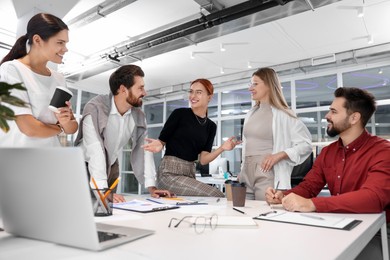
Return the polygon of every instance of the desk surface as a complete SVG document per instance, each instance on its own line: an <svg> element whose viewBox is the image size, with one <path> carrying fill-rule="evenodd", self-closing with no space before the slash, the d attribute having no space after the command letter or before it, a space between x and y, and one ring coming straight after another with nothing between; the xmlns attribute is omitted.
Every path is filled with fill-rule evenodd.
<svg viewBox="0 0 390 260"><path fill-rule="evenodd" d="M257 220L258 228L253 229L231 228L224 228L218 227L214 230L207 229L201 234L197 234L193 228L186 227L175 229L166 227L172 217L180 218L187 215L210 215L214 213L221 215L243 216L242 214L232 209L232 203L222 199L218 202L216 198L201 198L208 201L210 205L184 206L179 209L145 214L119 210L114 210L114 216L95 218L97 222L102 222L117 225L129 226L155 230L156 234L117 247L100 252L94 252L33 240L10 236L5 232L0 232L0 259L70 259L74 260L81 259L105 260L123 257L137 259L220 259L251 259L256 256L265 259L354 259L386 221L384 214L335 214L339 216L344 216L362 220L363 222L350 231L338 230L265 221ZM263 201L247 201L246 206L240 209L252 217L270 210L268 205ZM129 200L137 197L126 197ZM324 213L322 215L336 215Z"/></svg>

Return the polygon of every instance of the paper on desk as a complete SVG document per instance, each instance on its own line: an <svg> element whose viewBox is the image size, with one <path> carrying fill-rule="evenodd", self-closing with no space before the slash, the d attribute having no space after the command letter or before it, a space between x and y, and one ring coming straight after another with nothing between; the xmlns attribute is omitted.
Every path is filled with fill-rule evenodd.
<svg viewBox="0 0 390 260"><path fill-rule="evenodd" d="M147 198L147 200L156 203L161 204L180 205L178 206L187 205L200 205L209 204L206 202L194 199L191 199L179 197L165 198L167 197L161 197L159 198Z"/></svg>
<svg viewBox="0 0 390 260"><path fill-rule="evenodd" d="M339 217L331 216L323 216L322 214L302 213L296 212L278 211L275 213L268 214L264 216L258 216L254 218L256 219L281 222L286 223L298 224L305 225L323 227L329 228L349 230L358 225L361 221L350 218Z"/></svg>
<svg viewBox="0 0 390 260"><path fill-rule="evenodd" d="M210 215L219 211L222 209L223 209L227 206L220 205L222 206L208 205L198 205L194 206L190 206L180 207L181 208L175 211L186 215Z"/></svg>
<svg viewBox="0 0 390 260"><path fill-rule="evenodd" d="M160 211L165 210L178 208L178 207L174 205L168 204L155 203L150 201L143 201L135 199L134 200L118 203L114 203L112 208L126 210L144 213Z"/></svg>
<svg viewBox="0 0 390 260"><path fill-rule="evenodd" d="M224 227L243 228L255 228L257 227L257 223L250 217L242 216L222 216L218 215L217 227Z"/></svg>

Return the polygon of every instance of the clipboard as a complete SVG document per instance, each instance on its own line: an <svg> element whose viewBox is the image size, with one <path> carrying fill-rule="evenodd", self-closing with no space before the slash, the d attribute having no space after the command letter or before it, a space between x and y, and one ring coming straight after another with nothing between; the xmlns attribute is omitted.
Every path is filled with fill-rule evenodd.
<svg viewBox="0 0 390 260"><path fill-rule="evenodd" d="M183 199L185 198L174 197L176 198L147 198L146 200L156 203L160 204L164 204L180 206L184 206L201 205L208 205L208 203L206 202L201 202L193 200Z"/></svg>
<svg viewBox="0 0 390 260"><path fill-rule="evenodd" d="M130 200L132 201L128 201L119 203L114 203L112 207L116 209L124 210L142 213L149 213L168 210L180 208L180 207L176 205L164 204L160 204L154 203L138 200Z"/></svg>
<svg viewBox="0 0 390 260"><path fill-rule="evenodd" d="M271 221L283 223L310 226L333 229L344 230L348 231L351 230L362 222L361 220L357 220L352 218L348 218L332 216L325 216L317 214L307 213L294 212L280 211L270 211L272 212L265 213L253 218L259 220Z"/></svg>

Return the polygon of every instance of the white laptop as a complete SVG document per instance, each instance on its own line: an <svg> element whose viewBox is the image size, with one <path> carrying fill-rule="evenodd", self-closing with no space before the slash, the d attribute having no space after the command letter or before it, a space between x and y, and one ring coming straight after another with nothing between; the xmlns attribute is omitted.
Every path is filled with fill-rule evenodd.
<svg viewBox="0 0 390 260"><path fill-rule="evenodd" d="M72 147L62 148L0 148L0 209L5 231L13 235L47 241L64 245L93 250L101 250L153 234L155 231L134 228L95 223L91 198L83 154L80 148Z"/></svg>

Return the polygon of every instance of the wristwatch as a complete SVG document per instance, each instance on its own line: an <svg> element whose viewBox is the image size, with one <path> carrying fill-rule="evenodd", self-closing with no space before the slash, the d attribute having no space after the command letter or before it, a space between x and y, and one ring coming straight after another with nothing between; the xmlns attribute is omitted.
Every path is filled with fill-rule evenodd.
<svg viewBox="0 0 390 260"><path fill-rule="evenodd" d="M60 128L61 132L56 135L60 135L64 133L65 133L63 127L58 123L59 124L55 124Z"/></svg>

